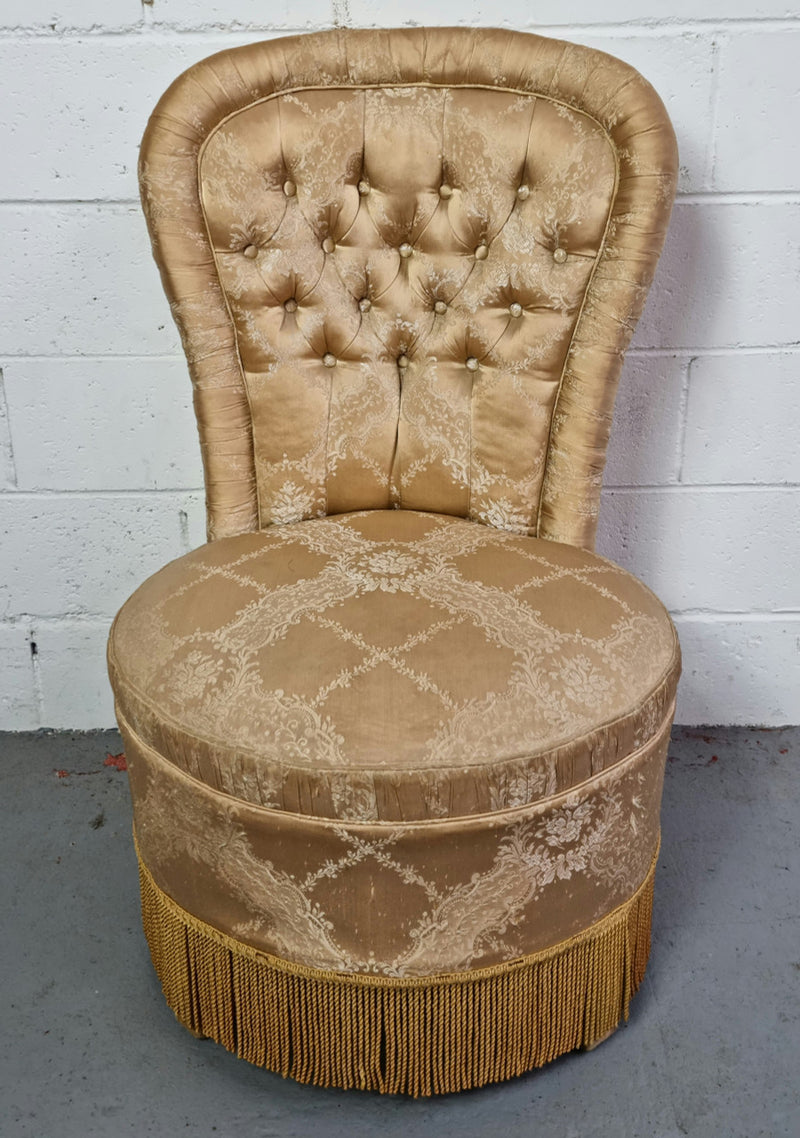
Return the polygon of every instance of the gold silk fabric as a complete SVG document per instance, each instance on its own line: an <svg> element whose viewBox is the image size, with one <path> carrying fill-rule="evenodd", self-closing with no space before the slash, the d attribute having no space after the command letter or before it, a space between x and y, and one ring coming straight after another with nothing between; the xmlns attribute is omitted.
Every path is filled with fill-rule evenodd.
<svg viewBox="0 0 800 1138"><path fill-rule="evenodd" d="M215 790L273 810L356 821L405 821L463 816L525 806L584 782L648 742L660 728L674 700L680 656L672 623L658 601L637 579L606 560L569 546L511 535L463 520L408 511L372 511L294 524L209 544L164 568L135 593L117 617L108 653L119 713L138 737L175 765Z"/></svg>
<svg viewBox="0 0 800 1138"><path fill-rule="evenodd" d="M209 543L156 572L121 609L109 639L109 668L129 765L149 943L169 1001L186 1024L264 1065L308 1081L430 1093L431 1069L445 1060L461 1072L434 1084L454 1090L515 1074L611 1031L645 972L664 765L681 658L665 608L639 580L591 552L617 378L665 236L678 168L674 136L660 99L633 69L598 51L501 29L331 30L229 50L194 66L170 87L154 111L141 148L141 191L152 243L190 366L205 471Z"/></svg>
<svg viewBox="0 0 800 1138"><path fill-rule="evenodd" d="M141 189L155 250L192 370L207 482L209 536L215 538L350 510L402 507L471 518L512 532L592 547L602 471L618 372L662 245L674 192L676 159L673 133L656 93L628 66L590 49L497 29L417 29L325 33L236 48L197 65L171 87L154 113L141 150Z"/></svg>
<svg viewBox="0 0 800 1138"><path fill-rule="evenodd" d="M673 627L661 605L639 581L604 559L569 546L505 533L461 519L397 510L341 515L221 540L175 561L146 582L121 610L108 653L131 773L139 850L159 886L191 913L267 952L319 968L416 975L492 964L566 939L631 896L647 874L657 846L661 779L680 659Z"/></svg>
<svg viewBox="0 0 800 1138"><path fill-rule="evenodd" d="M141 742L120 718L130 769L139 855L161 890L181 907L236 940L290 962L337 973L420 978L502 964L561 943L594 924L632 897L647 877L658 850L658 819L670 719L650 742L607 771L567 792L534 804L489 814L406 824L338 822L266 809L208 789Z"/></svg>
<svg viewBox="0 0 800 1138"><path fill-rule="evenodd" d="M412 507L468 517L520 533L535 532L548 435L567 348L604 235L617 175L613 147L594 119L540 97L472 89L399 87L294 92L250 107L227 120L207 141L199 167L202 200L221 283L232 314L252 415L260 525L283 523L358 508Z"/></svg>

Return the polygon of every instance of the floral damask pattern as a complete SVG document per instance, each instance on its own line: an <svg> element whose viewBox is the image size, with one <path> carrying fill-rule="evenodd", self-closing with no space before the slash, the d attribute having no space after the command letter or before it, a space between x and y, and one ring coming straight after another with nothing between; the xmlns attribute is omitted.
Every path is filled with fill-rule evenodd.
<svg viewBox="0 0 800 1138"><path fill-rule="evenodd" d="M125 603L109 641L109 662L128 756L140 855L162 891L216 929L289 961L347 973L414 978L502 963L564 942L630 898L648 875L658 840L658 809L680 660L667 613L642 584L590 552L618 371L665 236L676 175L675 139L658 98L631 68L587 48L486 28L406 28L392 32L331 32L222 52L176 81L152 117L141 151L141 186L154 249L190 365L206 475L209 545L164 568Z"/></svg>
<svg viewBox="0 0 800 1138"><path fill-rule="evenodd" d="M417 824L370 826L312 820L253 807L214 792L180 772L143 745L123 722L136 806L136 827L141 853L160 886L180 904L236 938L287 960L329 970L395 976L419 976L486 966L533 952L566 939L631 896L649 869L658 839L658 812L668 727L644 749L572 792L524 809L457 821L441 829ZM570 883L566 903L562 883Z"/></svg>
<svg viewBox="0 0 800 1138"><path fill-rule="evenodd" d="M591 546L611 409L623 353L645 296L668 223L677 163L673 134L658 98L637 73L620 62L579 46L503 31L411 28L387 33L341 32L251 45L197 65L164 96L143 140L140 169L143 200L156 255L191 367L205 465L211 538L353 509L398 506L466 516L507 530Z"/></svg>
<svg viewBox="0 0 800 1138"><path fill-rule="evenodd" d="M615 154L604 131L588 116L545 99L505 92L390 88L300 91L255 104L224 122L207 140L200 162L202 200L221 284L232 312L253 421L261 525L298 520L357 506L399 506L454 512L525 534L534 531L550 423L569 341L603 236L616 178Z"/></svg>
<svg viewBox="0 0 800 1138"><path fill-rule="evenodd" d="M218 789L262 806L332 818L370 820L457 816L522 805L567 788L646 742L658 731L673 701L680 659L673 629L661 605L642 585L612 563L570 547L512 535L459 519L395 510L341 515L214 543L172 564L144 585L120 612L111 640L110 659L120 711L140 736L178 766Z"/></svg>
<svg viewBox="0 0 800 1138"><path fill-rule="evenodd" d="M210 545L164 568L126 603L111 633L109 663L129 758L140 852L158 884L191 914L286 960L347 972L412 977L499 963L562 942L631 897L647 874L657 844L659 796L680 661L674 630L663 608L642 585L591 550L616 380L666 232L677 169L674 137L658 97L631 68L591 49L498 30L410 28L394 31L335 31L225 52L193 68L168 91L152 118L140 152L142 194L156 257L191 369L206 479Z"/></svg>

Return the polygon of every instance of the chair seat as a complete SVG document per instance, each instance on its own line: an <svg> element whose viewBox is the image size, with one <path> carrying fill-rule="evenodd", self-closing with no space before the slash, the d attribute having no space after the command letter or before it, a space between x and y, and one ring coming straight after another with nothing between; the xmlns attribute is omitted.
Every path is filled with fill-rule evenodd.
<svg viewBox="0 0 800 1138"><path fill-rule="evenodd" d="M600 557L568 545L503 532L454 517L400 510L344 514L216 541L175 561L146 581L122 608L111 634L109 660L120 716L144 745L200 783L248 804L315 818L367 822L460 818L528 806L578 787L648 743L671 714L679 669L679 651L672 623L660 602L634 577Z"/></svg>

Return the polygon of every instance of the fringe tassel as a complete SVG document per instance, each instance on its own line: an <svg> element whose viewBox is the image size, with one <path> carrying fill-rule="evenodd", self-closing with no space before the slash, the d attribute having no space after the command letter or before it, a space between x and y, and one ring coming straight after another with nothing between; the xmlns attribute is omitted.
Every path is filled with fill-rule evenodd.
<svg viewBox="0 0 800 1138"><path fill-rule="evenodd" d="M167 1001L182 1024L195 1034L212 1038L243 1059L303 1083L419 1096L454 1092L512 1078L576 1048L592 1048L627 1018L630 999L641 983L649 955L655 858L645 881L633 897L583 933L548 950L501 965L468 972L404 979L334 973L295 965L260 952L191 916L161 891L140 859L143 921L154 964Z"/></svg>

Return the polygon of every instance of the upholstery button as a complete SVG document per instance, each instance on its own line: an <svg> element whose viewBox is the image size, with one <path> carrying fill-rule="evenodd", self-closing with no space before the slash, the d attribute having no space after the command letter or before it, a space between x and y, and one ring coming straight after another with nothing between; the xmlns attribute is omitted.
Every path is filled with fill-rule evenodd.
<svg viewBox="0 0 800 1138"><path fill-rule="evenodd" d="M412 255L413 251L413 247L410 243L404 242L399 247L399 253L402 258L408 258Z"/></svg>
<svg viewBox="0 0 800 1138"><path fill-rule="evenodd" d="M332 237L328 236L323 240L322 245L322 250L327 254L333 253L335 249L335 242Z"/></svg>
<svg viewBox="0 0 800 1138"><path fill-rule="evenodd" d="M567 253L565 249L561 247L556 247L553 252L553 260L559 264L563 264L567 259Z"/></svg>
<svg viewBox="0 0 800 1138"><path fill-rule="evenodd" d="M447 310L447 304L442 300L437 300L434 305L434 311L440 315L444 314Z"/></svg>
<svg viewBox="0 0 800 1138"><path fill-rule="evenodd" d="M358 306L361 312L365 314L369 312L371 308L371 302L369 298L365 297L358 300Z"/></svg>
<svg viewBox="0 0 800 1138"><path fill-rule="evenodd" d="M530 191L529 187L524 184L518 187L516 192L517 194L517 198L522 201L526 200L529 197Z"/></svg>
<svg viewBox="0 0 800 1138"><path fill-rule="evenodd" d="M512 302L509 307L509 312L512 317L517 318L522 315L522 307L520 303L516 302Z"/></svg>
<svg viewBox="0 0 800 1138"><path fill-rule="evenodd" d="M485 260L488 255L488 247L484 244L480 244L475 250L474 256L476 260Z"/></svg>
<svg viewBox="0 0 800 1138"><path fill-rule="evenodd" d="M256 258L258 254L258 249L255 245L251 244L245 247L243 251L243 255L247 258L252 260Z"/></svg>
<svg viewBox="0 0 800 1138"><path fill-rule="evenodd" d="M369 182L365 180L361 180L358 184L358 191L360 195L364 196L369 194L371 189Z"/></svg>
<svg viewBox="0 0 800 1138"><path fill-rule="evenodd" d="M337 362L336 357L332 353L328 352L323 356L322 361L325 367L330 368L335 367Z"/></svg>
<svg viewBox="0 0 800 1138"><path fill-rule="evenodd" d="M478 370L479 364L477 358L474 357L470 357L465 360L465 365L467 369L474 372Z"/></svg>
<svg viewBox="0 0 800 1138"><path fill-rule="evenodd" d="M439 188L438 192L440 197L445 200L451 198L453 191L452 187L447 184L442 184Z"/></svg>
<svg viewBox="0 0 800 1138"><path fill-rule="evenodd" d="M283 191L286 197L292 197L296 195L297 189L296 184L291 180L286 180L283 185Z"/></svg>
<svg viewBox="0 0 800 1138"><path fill-rule="evenodd" d="M284 306L285 310L289 313L293 313L297 310L298 306L297 302L295 298L290 298L285 301Z"/></svg>
<svg viewBox="0 0 800 1138"><path fill-rule="evenodd" d="M397 364L398 368L403 369L407 368L409 364L409 358L405 354L401 354L397 359Z"/></svg>

